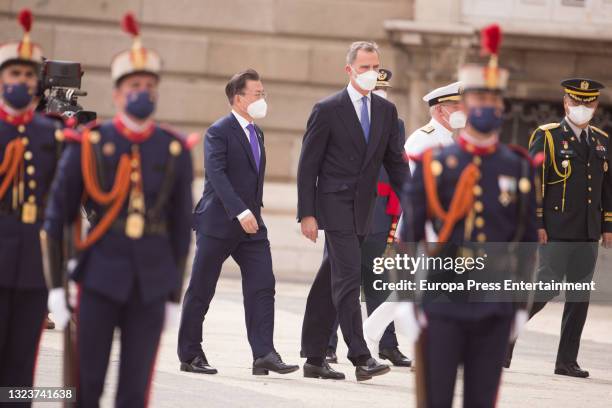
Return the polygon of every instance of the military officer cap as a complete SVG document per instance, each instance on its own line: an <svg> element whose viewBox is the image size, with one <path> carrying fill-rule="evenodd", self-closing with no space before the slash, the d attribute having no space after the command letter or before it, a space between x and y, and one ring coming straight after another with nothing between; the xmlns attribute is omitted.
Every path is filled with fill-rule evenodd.
<svg viewBox="0 0 612 408"><path fill-rule="evenodd" d="M376 86L376 88L389 88L391 87L390 82L389 82L392 76L392 71L385 69L381 68L378 72L378 76Z"/></svg>
<svg viewBox="0 0 612 408"><path fill-rule="evenodd" d="M509 76L509 71L498 66L498 55L502 34L499 25L494 24L484 28L481 32L481 43L482 53L490 56L488 65L472 64L466 65L460 68L458 76L464 87L463 92L476 91L483 91L500 92L504 91L507 87Z"/></svg>
<svg viewBox="0 0 612 408"><path fill-rule="evenodd" d="M604 88L604 85L599 82L593 80L581 78L573 78L571 79L567 79L561 82L561 86L563 86L566 94L571 98L579 102L588 103L597 99L600 94L600 90Z"/></svg>
<svg viewBox="0 0 612 408"><path fill-rule="evenodd" d="M433 90L424 96L422 99L429 104L430 107L444 102L453 101L461 101L462 83L459 81L453 83Z"/></svg>
<svg viewBox="0 0 612 408"><path fill-rule="evenodd" d="M111 77L115 84L118 84L121 80L130 75L140 73L152 74L158 78L162 63L160 56L155 51L143 47L140 35L139 24L132 13L127 13L124 17L121 24L124 31L133 36L133 43L131 49L123 51L116 55L113 59L111 65Z"/></svg>
<svg viewBox="0 0 612 408"><path fill-rule="evenodd" d="M24 33L21 41L16 41L5 43L0 46L0 70L9 65L14 63L31 64L37 67L43 62L42 53L40 46L31 42L30 35L33 19L30 9L22 9L18 15L18 21L23 29Z"/></svg>

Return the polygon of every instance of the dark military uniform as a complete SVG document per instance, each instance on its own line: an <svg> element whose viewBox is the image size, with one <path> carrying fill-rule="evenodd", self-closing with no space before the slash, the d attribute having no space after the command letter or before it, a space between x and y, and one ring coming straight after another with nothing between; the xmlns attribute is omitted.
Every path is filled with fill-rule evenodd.
<svg viewBox="0 0 612 408"><path fill-rule="evenodd" d="M31 111L17 117L10 114L0 106L0 198L0 306L0 386L32 386L37 349L46 314L47 291L43 273L39 233L42 223L45 202L59 156L63 134L60 123ZM15 172L10 171L14 166Z"/></svg>
<svg viewBox="0 0 612 408"><path fill-rule="evenodd" d="M179 136L156 125L141 134L128 130L117 116L113 121L87 127L79 143L79 136L70 136L52 190L44 227L50 239L61 242L64 225L71 223L78 217L84 190L87 198L83 204L90 223L90 238L103 223L115 204L101 203L92 196L82 164L93 159L97 172L97 181L103 191L110 191L122 183L120 178L129 177L129 197L125 197L116 217L111 217L107 232L83 250L72 278L79 284L80 290L77 314L78 374L78 398L80 406L97 407L103 388L115 326L121 328L121 358L116 406L132 407L145 406L164 319L164 303L180 292L184 262L189 250L192 201L191 185L192 167L190 155ZM135 200L144 200L144 213L135 212ZM126 162L130 168L129 175L121 170ZM90 148L92 154L82 162L82 157Z"/></svg>
<svg viewBox="0 0 612 408"><path fill-rule="evenodd" d="M42 49L31 41L32 13L27 9L22 9L17 18L25 33L20 41L7 42L0 45L0 71L8 70L7 78L20 78L13 82L5 82L0 89L2 96L0 102L0 387L13 386L27 387L33 384L37 352L42 330L45 326L47 291L43 271L41 249L39 236L47 195L61 150L62 124L35 112L28 76L37 71L42 61ZM29 406L29 402L22 404Z"/></svg>
<svg viewBox="0 0 612 408"><path fill-rule="evenodd" d="M579 138L565 118L561 122L541 126L533 133L530 143L530 155L542 157L543 162L540 168L543 198L542 207L537 211L539 227L546 230L549 243L540 248L540 264L538 270L538 280L546 281L591 282L598 253L598 242L603 232L612 232L612 178L609 171L608 134L593 126L589 126ZM556 362L557 368L577 363L581 334L586 320L589 303L589 292L570 292L566 293L560 340ZM558 292L538 294L530 313L530 317L541 310L549 300L556 296Z"/></svg>
<svg viewBox="0 0 612 408"><path fill-rule="evenodd" d="M537 241L535 217L528 217L535 210L535 196L531 181L533 173L529 159L504 145L495 143L487 148L474 147L460 135L457 144L425 152L422 161L418 162L411 182L407 183L404 213L410 215L403 218L402 240L406 242L418 242L425 239L425 223L430 218L438 228L441 222L432 210L432 196L444 209L448 209L457 193L458 182L468 166L475 166L478 170L475 184L467 188L474 200L469 212L458 220L446 236L437 228L440 240L459 247L467 243ZM424 363L417 367L426 385L426 407L451 407L457 369L461 363L464 368L464 407L490 407L494 405L501 374L501 369L515 311L515 304L508 302L473 302L431 299L426 297L422 306L428 324L420 340L423 344L422 354L416 356ZM428 173L435 181L435 185L431 187L435 194L428 193L423 173ZM427 277L432 280L432 270Z"/></svg>

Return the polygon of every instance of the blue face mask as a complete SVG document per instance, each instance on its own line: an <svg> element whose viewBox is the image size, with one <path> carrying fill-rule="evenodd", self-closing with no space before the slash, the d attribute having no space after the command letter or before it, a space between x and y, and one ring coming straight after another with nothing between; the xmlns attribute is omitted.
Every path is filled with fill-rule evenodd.
<svg viewBox="0 0 612 408"><path fill-rule="evenodd" d="M126 112L132 116L139 119L146 119L152 114L155 109L155 103L152 99L151 95L149 91L141 91L139 92L132 92L127 95Z"/></svg>
<svg viewBox="0 0 612 408"><path fill-rule="evenodd" d="M469 111L468 118L468 123L479 132L486 134L501 128L503 124L503 119L502 114L498 113L498 109L494 107L483 107L479 108L473 108Z"/></svg>
<svg viewBox="0 0 612 408"><path fill-rule="evenodd" d="M20 110L28 106L31 102L33 98L33 94L26 83L20 83L16 84L3 84L3 100L14 109Z"/></svg>

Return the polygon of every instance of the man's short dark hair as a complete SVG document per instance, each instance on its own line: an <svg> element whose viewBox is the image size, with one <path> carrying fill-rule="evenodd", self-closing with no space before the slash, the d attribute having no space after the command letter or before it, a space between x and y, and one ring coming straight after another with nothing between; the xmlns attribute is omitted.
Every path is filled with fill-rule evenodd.
<svg viewBox="0 0 612 408"><path fill-rule="evenodd" d="M230 104L232 104L235 96L242 93L246 87L247 80L259 81L260 77L258 73L253 69L247 69L236 74L230 79L225 88L225 92L227 97Z"/></svg>

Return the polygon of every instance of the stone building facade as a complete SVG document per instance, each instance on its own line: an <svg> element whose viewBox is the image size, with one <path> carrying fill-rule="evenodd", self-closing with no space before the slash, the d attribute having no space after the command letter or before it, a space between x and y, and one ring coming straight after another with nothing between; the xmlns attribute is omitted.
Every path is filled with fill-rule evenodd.
<svg viewBox="0 0 612 408"><path fill-rule="evenodd" d="M612 95L612 72L609 68L612 42L612 0L204 0L0 0L0 42L20 35L14 17L21 7L31 7L35 16L33 38L43 46L49 58L80 61L85 69L83 87L90 94L80 102L104 118L113 114L109 62L116 52L129 46L131 40L119 30L119 20L126 11L133 11L142 23L144 45L159 50L165 61L158 118L186 131L203 132L215 119L229 111L223 91L225 83L234 72L251 67L259 71L269 94L269 116L260 123L265 130L268 153L268 178L278 180L293 180L295 176L302 135L310 109L315 102L345 85L344 60L347 46L354 40L373 39L381 45L383 65L394 71L394 90L390 95L410 131L427 122L427 109L421 98L429 89L455 80L457 66L478 54L478 28L492 21L499 21L506 32L500 62L511 70L508 111L507 139L524 144L534 124L558 119L560 94L559 79L575 75L590 76L610 85L601 99L607 103ZM609 109L597 119L607 128L610 124ZM195 150L197 169L202 170L202 150Z"/></svg>

